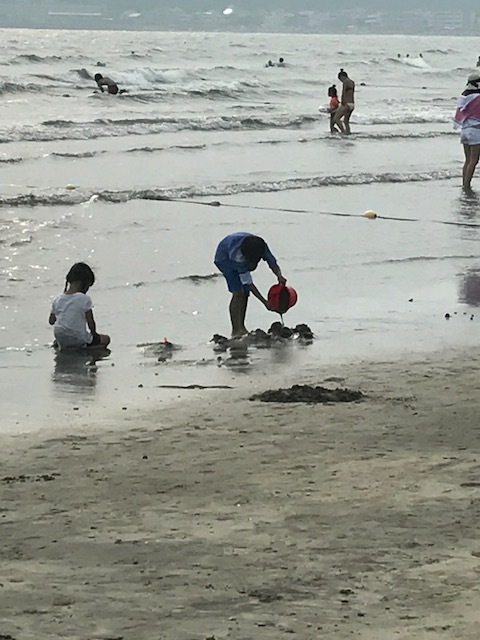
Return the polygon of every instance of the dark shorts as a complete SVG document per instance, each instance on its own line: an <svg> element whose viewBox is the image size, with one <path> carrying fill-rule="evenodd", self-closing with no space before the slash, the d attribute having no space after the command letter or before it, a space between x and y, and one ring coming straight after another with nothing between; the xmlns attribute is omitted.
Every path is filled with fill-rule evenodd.
<svg viewBox="0 0 480 640"><path fill-rule="evenodd" d="M225 264L220 262L215 262L215 264L224 276L226 280L228 289L232 293L237 293L243 291L246 296L248 296L250 292L250 288L249 285L245 285L241 282L239 274L237 270L231 268Z"/></svg>
<svg viewBox="0 0 480 640"><path fill-rule="evenodd" d="M110 94L117 95L119 92L119 90L117 86L113 87L114 86L109 86L108 89L108 93Z"/></svg>

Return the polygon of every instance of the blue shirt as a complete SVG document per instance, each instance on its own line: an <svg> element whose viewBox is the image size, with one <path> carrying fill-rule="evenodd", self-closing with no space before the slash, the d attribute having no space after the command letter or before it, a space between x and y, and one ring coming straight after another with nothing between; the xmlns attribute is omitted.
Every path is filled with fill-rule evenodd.
<svg viewBox="0 0 480 640"><path fill-rule="evenodd" d="M249 264L241 251L241 245L245 238L254 234L243 232L236 232L225 237L219 244L216 251L214 261L217 266L222 267L236 271L239 275L242 284L247 285L252 284L253 281L250 272L254 270L257 265ZM265 244L265 251L261 258L266 261L271 268L277 264L277 260L270 250L267 244Z"/></svg>

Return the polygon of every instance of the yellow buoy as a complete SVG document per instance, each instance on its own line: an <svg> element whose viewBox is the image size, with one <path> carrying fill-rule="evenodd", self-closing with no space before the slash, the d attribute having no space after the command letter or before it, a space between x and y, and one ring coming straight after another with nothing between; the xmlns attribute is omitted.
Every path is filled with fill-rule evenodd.
<svg viewBox="0 0 480 640"><path fill-rule="evenodd" d="M67 191L68 190L75 190L77 187L74 185L73 185L70 184L65 187Z"/></svg>
<svg viewBox="0 0 480 640"><path fill-rule="evenodd" d="M377 218L378 216L378 215L375 211L371 210L367 210L363 215L365 217L372 220Z"/></svg>

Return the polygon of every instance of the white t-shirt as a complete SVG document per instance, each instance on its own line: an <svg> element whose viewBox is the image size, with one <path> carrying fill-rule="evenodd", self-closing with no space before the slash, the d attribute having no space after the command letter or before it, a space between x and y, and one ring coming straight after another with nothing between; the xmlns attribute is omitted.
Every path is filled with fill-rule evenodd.
<svg viewBox="0 0 480 640"><path fill-rule="evenodd" d="M93 337L87 325L85 313L93 308L92 299L87 295L78 291L79 293L69 294L64 293L55 298L52 304L52 313L56 316L56 321L54 327L54 335L60 347L84 347L88 345L92 342Z"/></svg>

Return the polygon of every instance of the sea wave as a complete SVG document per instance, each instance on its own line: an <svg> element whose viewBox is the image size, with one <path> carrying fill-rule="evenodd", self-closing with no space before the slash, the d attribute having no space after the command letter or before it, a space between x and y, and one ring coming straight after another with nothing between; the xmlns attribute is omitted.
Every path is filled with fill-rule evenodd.
<svg viewBox="0 0 480 640"><path fill-rule="evenodd" d="M25 140L32 141L36 140L41 141L70 139L84 139L130 135L154 134L168 131L173 132L186 130L199 131L213 131L277 129L299 129L308 127L319 120L319 116L315 114L264 113L257 115L240 114L188 117L158 116L116 118L99 118L92 120L77 121L61 118L45 120L37 127L28 126L15 128L13 132L3 131L5 141ZM447 124L452 122L452 115L450 105L430 105L416 110L400 106L394 111L393 109L376 113L355 113L355 121L360 124L375 125L430 124Z"/></svg>
<svg viewBox="0 0 480 640"><path fill-rule="evenodd" d="M166 132L189 131L228 131L251 130L280 129L301 129L310 126L318 120L317 116L303 115L296 116L286 114L274 117L266 116L219 116L192 118L159 117L127 118L111 119L105 118L81 122L61 119L47 120L36 126L24 126L14 127L0 132L0 142L31 141L83 140L131 135L145 135Z"/></svg>
<svg viewBox="0 0 480 640"><path fill-rule="evenodd" d="M174 144L162 146L143 146L126 148L123 153L134 154L150 154L170 152L192 152L204 150L208 148L224 146L234 146L239 147L255 145L289 145L318 143L323 141L337 142L342 145L345 139L340 137L334 138L328 131L317 135L293 139L289 138L266 139L260 140L238 139L234 142L225 140L208 143L188 144ZM348 140L358 140L379 141L437 139L448 137L458 137L458 131L448 130L417 132L354 132ZM105 149L73 152L53 151L37 156L29 156L28 161L38 161L46 158L71 159L87 159L118 152ZM12 165L24 162L27 158L17 157L0 156L0 164Z"/></svg>
<svg viewBox="0 0 480 640"><path fill-rule="evenodd" d="M393 140L407 140L430 139L458 136L458 131L452 130L437 131L415 132L355 132L346 140L358 140L360 139L372 141ZM341 144L345 141L345 137L332 137L331 133L326 132L320 135L309 137L302 137L297 140L285 139L269 139L256 141L255 144L266 145L273 145L292 144L299 142L303 144L314 143L324 140L337 141ZM214 143L218 145L224 143Z"/></svg>
<svg viewBox="0 0 480 640"><path fill-rule="evenodd" d="M87 69L83 68L79 69L75 69L71 72L76 75L85 80L93 81L94 79L94 74L90 73Z"/></svg>
<svg viewBox="0 0 480 640"><path fill-rule="evenodd" d="M20 157L0 157L0 164L18 164L24 161L24 158Z"/></svg>
<svg viewBox="0 0 480 640"><path fill-rule="evenodd" d="M390 58L389 60L398 64L422 70L428 70L432 68L424 58L419 56L415 57L408 57L404 56L399 58Z"/></svg>
<svg viewBox="0 0 480 640"><path fill-rule="evenodd" d="M42 90L42 88L40 85L33 83L27 83L25 84L8 81L0 81L0 95L20 93L27 92L38 92Z"/></svg>
<svg viewBox="0 0 480 640"><path fill-rule="evenodd" d="M425 53L434 54L439 53L437 54L448 55L449 53L453 53L457 52L453 49L449 48L445 49L436 48L426 49Z"/></svg>
<svg viewBox="0 0 480 640"><path fill-rule="evenodd" d="M51 84L47 85L43 84L39 85L37 83L38 91L43 91L47 88L56 87L60 83L64 85L72 86L72 78L65 79L59 76L43 73L30 73L28 77L36 78L42 80L48 80Z"/></svg>
<svg viewBox="0 0 480 640"><path fill-rule="evenodd" d="M16 56L10 60L10 64L32 63L58 62L62 60L62 56L50 55L43 56L36 54L21 54Z"/></svg>
<svg viewBox="0 0 480 640"><path fill-rule="evenodd" d="M90 158L95 157L99 155L107 153L107 150L96 150L98 151L73 152L52 152L42 157L49 157L47 156L60 158L79 159Z"/></svg>
<svg viewBox="0 0 480 640"><path fill-rule="evenodd" d="M283 114L277 115L269 114L246 116L240 114L199 117L168 117L102 118L89 121L76 121L59 118L44 121L38 126L29 125L7 128L0 132L0 142L37 141L85 140L133 135L159 134L165 132L197 131L204 132L220 131L271 130L307 130L320 120L318 116L306 114ZM423 110L423 112L409 114L401 113L391 113L384 115L369 115L357 114L355 123L367 125L440 124L449 124L453 121L449 112ZM364 138L371 138L370 134L364 133ZM388 137L385 133L381 133L381 137ZM431 132L426 132L428 137Z"/></svg>
<svg viewBox="0 0 480 640"><path fill-rule="evenodd" d="M188 70L182 69L156 69L148 67L126 70L115 70L114 80L127 92L118 97L124 100L134 100L144 102L153 102L176 99L197 98L212 100L231 99L246 96L251 98L267 89L267 85L254 76L232 77L235 72L242 72L234 67L220 66L212 69L196 68ZM27 76L40 80L35 90L44 91L51 88L69 86L73 89L85 89L88 85L95 89L94 75L98 68L87 69L83 67L57 73L31 72ZM269 90L278 95L291 93L288 87L280 86ZM223 77L209 77L212 72ZM18 84L18 90L27 85ZM30 87L23 90L32 90Z"/></svg>
<svg viewBox="0 0 480 640"><path fill-rule="evenodd" d="M370 261L366 263L370 265L385 264L400 264L418 262L439 262L455 260L478 260L480 256L476 255L470 255L455 254L451 255L437 255L439 256L428 255L410 256L402 258L393 258L384 260Z"/></svg>
<svg viewBox="0 0 480 640"><path fill-rule="evenodd" d="M414 113L406 113L402 112L394 113L391 112L384 115L369 115L357 114L355 118L356 122L360 124L371 125L392 125L415 124L453 124L453 117L451 111L437 109L439 110L425 110Z"/></svg>
<svg viewBox="0 0 480 640"><path fill-rule="evenodd" d="M153 153L166 151L173 150L183 150L187 151L194 150L202 150L208 147L206 144L202 144L190 145L186 144L184 145L173 145L165 147L150 147L150 146L131 148L126 150L127 153Z"/></svg>
<svg viewBox="0 0 480 640"><path fill-rule="evenodd" d="M148 88L154 85L160 85L180 83L195 77L194 71L189 71L178 69L167 69L161 70L148 67L143 67L135 69L115 72L115 79L118 83L126 86L144 88Z"/></svg>
<svg viewBox="0 0 480 640"><path fill-rule="evenodd" d="M165 201L227 196L245 193L271 193L296 190L302 190L335 186L345 186L379 184L412 183L448 180L458 178L458 171L442 170L421 173L417 172L391 173L366 173L329 176L319 176L272 181L263 181L239 183L203 184L164 188L122 190L114 191L110 190L96 191L77 189L66 192L44 193L30 193L13 196L0 196L0 206L16 207L33 206L56 206L80 204L90 202L124 203L134 200L142 200Z"/></svg>

